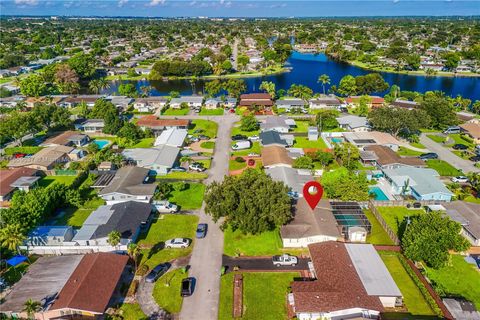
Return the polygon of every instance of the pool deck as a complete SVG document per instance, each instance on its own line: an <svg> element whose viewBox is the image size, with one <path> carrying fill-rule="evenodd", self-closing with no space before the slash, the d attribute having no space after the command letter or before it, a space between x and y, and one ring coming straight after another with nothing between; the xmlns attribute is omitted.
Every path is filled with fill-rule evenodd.
<svg viewBox="0 0 480 320"><path fill-rule="evenodd" d="M376 187L380 189L388 199L389 200L396 200L396 199L393 194L389 191L390 188L387 181L385 179L381 178L380 177L377 184L371 187ZM378 200L381 201L388 201L386 200Z"/></svg>

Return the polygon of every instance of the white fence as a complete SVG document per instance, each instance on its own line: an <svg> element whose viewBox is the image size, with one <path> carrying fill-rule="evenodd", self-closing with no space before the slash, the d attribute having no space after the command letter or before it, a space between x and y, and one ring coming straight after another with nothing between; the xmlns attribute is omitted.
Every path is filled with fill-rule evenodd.
<svg viewBox="0 0 480 320"><path fill-rule="evenodd" d="M33 254L44 255L58 255L79 254L83 254L99 252L127 252L127 245L109 246L70 246L66 245L62 246L59 246L20 246L20 249L25 250L29 253Z"/></svg>

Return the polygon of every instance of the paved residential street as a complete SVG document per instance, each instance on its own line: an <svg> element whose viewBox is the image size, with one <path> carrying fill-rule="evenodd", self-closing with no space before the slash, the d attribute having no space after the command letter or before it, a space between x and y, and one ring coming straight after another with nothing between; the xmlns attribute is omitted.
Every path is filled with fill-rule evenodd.
<svg viewBox="0 0 480 320"><path fill-rule="evenodd" d="M218 318L218 310L220 290L220 272L222 264L223 244L223 233L219 228L219 224L215 224L210 217L204 213L204 206L198 213L200 219L199 223L208 223L209 227L206 238L197 240L190 261L190 267L189 276L196 278L197 282L194 294L190 297L184 299L180 315L180 319L190 320L191 319L214 320ZM230 147L230 132L235 122L239 120L238 116L230 114L217 117L207 117L211 120L216 121L219 125L214 154L210 170L210 177L204 182L207 184L213 181L221 181L228 172L229 161L228 154Z"/></svg>
<svg viewBox="0 0 480 320"><path fill-rule="evenodd" d="M251 270L259 271L257 270L272 271L284 271L286 272L294 270L308 270L308 263L311 259L303 258L299 258L297 266L283 266L277 267L272 264L272 259L268 257L264 258L258 257L247 257L235 258L224 255L222 265L228 266L228 271L232 271L234 266L238 266L240 270L248 271Z"/></svg>
<svg viewBox="0 0 480 320"><path fill-rule="evenodd" d="M480 168L476 168L471 161L462 159L454 154L449 149L434 141L429 138L424 134L421 134L420 138L420 142L428 149L432 152L437 153L440 159L445 161L449 163L458 169L461 169L464 173L473 172L480 172Z"/></svg>

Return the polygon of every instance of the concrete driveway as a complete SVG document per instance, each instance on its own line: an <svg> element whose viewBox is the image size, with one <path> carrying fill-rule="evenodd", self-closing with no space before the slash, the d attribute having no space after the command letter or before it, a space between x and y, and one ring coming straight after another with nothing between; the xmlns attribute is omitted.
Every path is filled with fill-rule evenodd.
<svg viewBox="0 0 480 320"><path fill-rule="evenodd" d="M220 230L219 225L214 223L210 216L204 213L204 204L197 214L199 217L199 223L207 223L209 227L207 235L204 239L197 240L192 253L190 261L190 265L189 276L193 277L197 280L195 291L193 295L184 299L180 315L180 319L191 320L189 319L216 320L218 317L218 310L220 290L220 273L222 264L223 244L223 232ZM216 181L222 181L224 176L228 174L230 141L230 132L235 122L239 121L239 117L232 114L225 114L227 115L212 117L202 117L198 116L194 118L207 118L218 123L219 125L215 148L208 179L206 180L206 184Z"/></svg>
<svg viewBox="0 0 480 320"><path fill-rule="evenodd" d="M449 149L427 137L425 134L421 134L420 139L420 143L424 145L428 149L432 152L437 153L439 157L439 159L443 160L447 162L456 168L461 169L464 173L475 172L480 172L480 168L475 168L473 161L463 159L452 153Z"/></svg>
<svg viewBox="0 0 480 320"><path fill-rule="evenodd" d="M293 271L309 270L308 265L310 259L306 258L298 258L298 264L295 266L283 266L277 267L273 265L271 257L242 257L236 258L224 255L222 260L222 264L227 267L227 272L232 271L234 266L238 266L241 271L282 271L286 272Z"/></svg>

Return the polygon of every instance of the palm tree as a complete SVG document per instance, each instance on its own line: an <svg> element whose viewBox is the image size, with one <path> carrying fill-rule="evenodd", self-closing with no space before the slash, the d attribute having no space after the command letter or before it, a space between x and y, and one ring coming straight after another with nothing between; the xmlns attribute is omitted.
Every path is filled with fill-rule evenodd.
<svg viewBox="0 0 480 320"><path fill-rule="evenodd" d="M0 238L1 246L10 250L16 251L20 254L19 246L22 245L26 237L23 232L21 226L18 224L10 224L3 227L0 231Z"/></svg>
<svg viewBox="0 0 480 320"><path fill-rule="evenodd" d="M27 312L28 318L33 318L33 317L35 313L36 312L41 310L41 303L32 299L28 299L24 304L24 308L23 311Z"/></svg>
<svg viewBox="0 0 480 320"><path fill-rule="evenodd" d="M114 230L115 231L111 231L108 235L108 237L107 241L111 246L115 247L119 244L121 239L121 235L118 231Z"/></svg>
<svg viewBox="0 0 480 320"><path fill-rule="evenodd" d="M323 90L324 96L325 94L325 86L326 84L330 84L330 78L327 74L323 74L321 75L320 75L317 81L317 83L322 83Z"/></svg>
<svg viewBox="0 0 480 320"><path fill-rule="evenodd" d="M146 97L150 96L151 90L152 92L152 87L148 85L144 86L142 86L140 87L141 95L142 97Z"/></svg>
<svg viewBox="0 0 480 320"><path fill-rule="evenodd" d="M128 244L127 253L134 262L135 266L135 272L137 269L137 261L138 257L140 254L140 248L137 244L133 243Z"/></svg>
<svg viewBox="0 0 480 320"><path fill-rule="evenodd" d="M106 78L100 78L98 79L94 79L89 82L89 89L93 92L97 94L102 90L107 89L111 86L110 85Z"/></svg>

